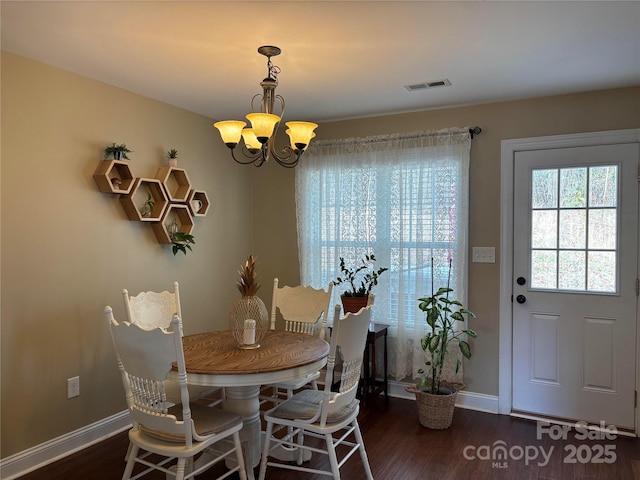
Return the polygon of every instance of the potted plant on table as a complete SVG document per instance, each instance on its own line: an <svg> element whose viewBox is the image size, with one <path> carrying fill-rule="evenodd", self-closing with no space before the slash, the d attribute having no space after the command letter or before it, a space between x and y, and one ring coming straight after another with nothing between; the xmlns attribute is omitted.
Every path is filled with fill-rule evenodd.
<svg viewBox="0 0 640 480"><path fill-rule="evenodd" d="M372 265L376 260L374 254L367 254L357 262L355 266L347 268L344 257L340 257L340 269L341 275L334 280L334 287L344 283L348 284L348 289L342 293L341 298L344 312L358 312L360 309L368 304L368 298L371 293L372 288L378 284L378 279L381 274L388 270L385 266L375 270Z"/></svg>
<svg viewBox="0 0 640 480"><path fill-rule="evenodd" d="M457 322L465 322L465 316L475 318L475 314L467 309L457 300L450 298L450 293L454 291L450 286L451 267L452 263L450 259L447 282L447 287L441 287L434 294L433 287L433 258L431 264L431 280L432 289L431 296L419 299L419 309L426 313L426 321L431 330L420 339L422 349L428 355L425 362L426 370L421 368L417 371L423 378L415 387L406 387L407 391L415 394L417 403L420 423L426 427L434 429L445 429L451 425L457 392L463 386L449 383L443 380L443 371L449 348L456 343L462 355L467 359L471 358L471 348L468 342L463 339L464 334L477 339L477 333L470 329L456 329ZM458 372L462 362L457 358L456 363L456 373Z"/></svg>
<svg viewBox="0 0 640 480"><path fill-rule="evenodd" d="M118 145L115 143L113 143L105 148L104 153L104 159L107 160L113 159L118 160L124 159L129 160L127 153L131 153L133 151L127 148L126 144L122 144Z"/></svg>

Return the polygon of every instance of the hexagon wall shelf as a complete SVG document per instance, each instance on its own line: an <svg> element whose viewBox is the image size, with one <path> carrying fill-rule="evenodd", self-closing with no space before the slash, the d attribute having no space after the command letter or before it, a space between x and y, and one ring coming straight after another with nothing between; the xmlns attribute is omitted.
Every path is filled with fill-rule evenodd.
<svg viewBox="0 0 640 480"><path fill-rule="evenodd" d="M115 160L105 160L100 163L93 176L99 190L104 193L110 193L127 194L130 192L135 180L127 162Z"/></svg>
<svg viewBox="0 0 640 480"><path fill-rule="evenodd" d="M158 222L162 217L169 203L165 190L161 182L156 179L137 178L129 194L120 198L121 203L129 219L145 222ZM150 195L153 202L153 209L149 212L148 216L143 216L144 207Z"/></svg>
<svg viewBox="0 0 640 480"><path fill-rule="evenodd" d="M159 243L166 244L171 244L172 240L170 232L170 225L175 221L178 226L178 231L182 232L186 234L190 234L194 227L194 222L187 204L170 204L160 222L156 222L152 224L152 228Z"/></svg>
<svg viewBox="0 0 640 480"><path fill-rule="evenodd" d="M191 190L188 199L187 203L191 212L192 216L206 216L208 210L210 206L210 203L207 195L205 191L199 190ZM200 207L196 210L197 205L195 204L200 201Z"/></svg>
<svg viewBox="0 0 640 480"><path fill-rule="evenodd" d="M194 228L194 217L205 216L211 204L204 190L192 189L189 179L185 170L180 168L164 166L158 169L154 178L137 178L133 176L128 162L120 160L102 160L93 174L94 179L99 190L104 193L119 194L121 203L128 219L130 220L150 223L158 242L162 244L172 244L170 226L175 221L178 226L178 230L187 234L191 234ZM153 208L147 215L144 208L150 194L153 202Z"/></svg>
<svg viewBox="0 0 640 480"><path fill-rule="evenodd" d="M157 172L155 178L159 179L165 187L168 197L171 202L186 202L190 191L191 191L191 185L185 170L174 167L161 167Z"/></svg>

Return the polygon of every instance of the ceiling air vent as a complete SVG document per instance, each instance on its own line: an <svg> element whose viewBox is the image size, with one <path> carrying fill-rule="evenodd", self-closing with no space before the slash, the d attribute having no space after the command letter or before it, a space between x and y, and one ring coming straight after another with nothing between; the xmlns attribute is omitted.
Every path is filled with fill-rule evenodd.
<svg viewBox="0 0 640 480"><path fill-rule="evenodd" d="M426 89L431 88L447 86L451 86L451 82L447 79L438 80L416 84L408 85L404 86L409 92L413 91Z"/></svg>

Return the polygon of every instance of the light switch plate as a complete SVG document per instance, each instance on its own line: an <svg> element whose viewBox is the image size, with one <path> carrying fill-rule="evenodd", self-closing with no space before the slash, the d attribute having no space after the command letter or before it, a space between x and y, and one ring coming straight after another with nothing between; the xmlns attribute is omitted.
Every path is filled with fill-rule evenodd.
<svg viewBox="0 0 640 480"><path fill-rule="evenodd" d="M495 263L495 247L472 247L472 262L477 263Z"/></svg>

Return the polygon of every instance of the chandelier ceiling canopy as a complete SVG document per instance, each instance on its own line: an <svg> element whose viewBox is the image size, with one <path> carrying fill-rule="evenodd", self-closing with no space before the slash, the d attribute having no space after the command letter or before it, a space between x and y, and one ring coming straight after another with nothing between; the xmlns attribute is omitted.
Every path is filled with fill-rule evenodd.
<svg viewBox="0 0 640 480"><path fill-rule="evenodd" d="M246 115L251 125L248 129L245 121L229 120L216 122L214 126L219 130L223 141L231 150L232 157L237 162L243 164L252 164L258 168L270 159L275 160L281 166L291 168L296 166L311 140L315 135L314 131L318 125L310 122L292 121L286 123L287 129L285 133L289 136L290 142L278 154L275 144L275 138L282 119L284 115L285 103L283 96L274 94L278 83L277 78L281 68L272 64L271 58L280 54L282 50L275 46L261 46L257 52L267 57L267 77L262 80L261 84L263 92L254 96L251 102L253 112ZM245 142L240 148L243 157L235 156L241 139ZM280 104L280 115L274 114L274 108L276 101ZM259 107L256 109L256 100L259 100Z"/></svg>

